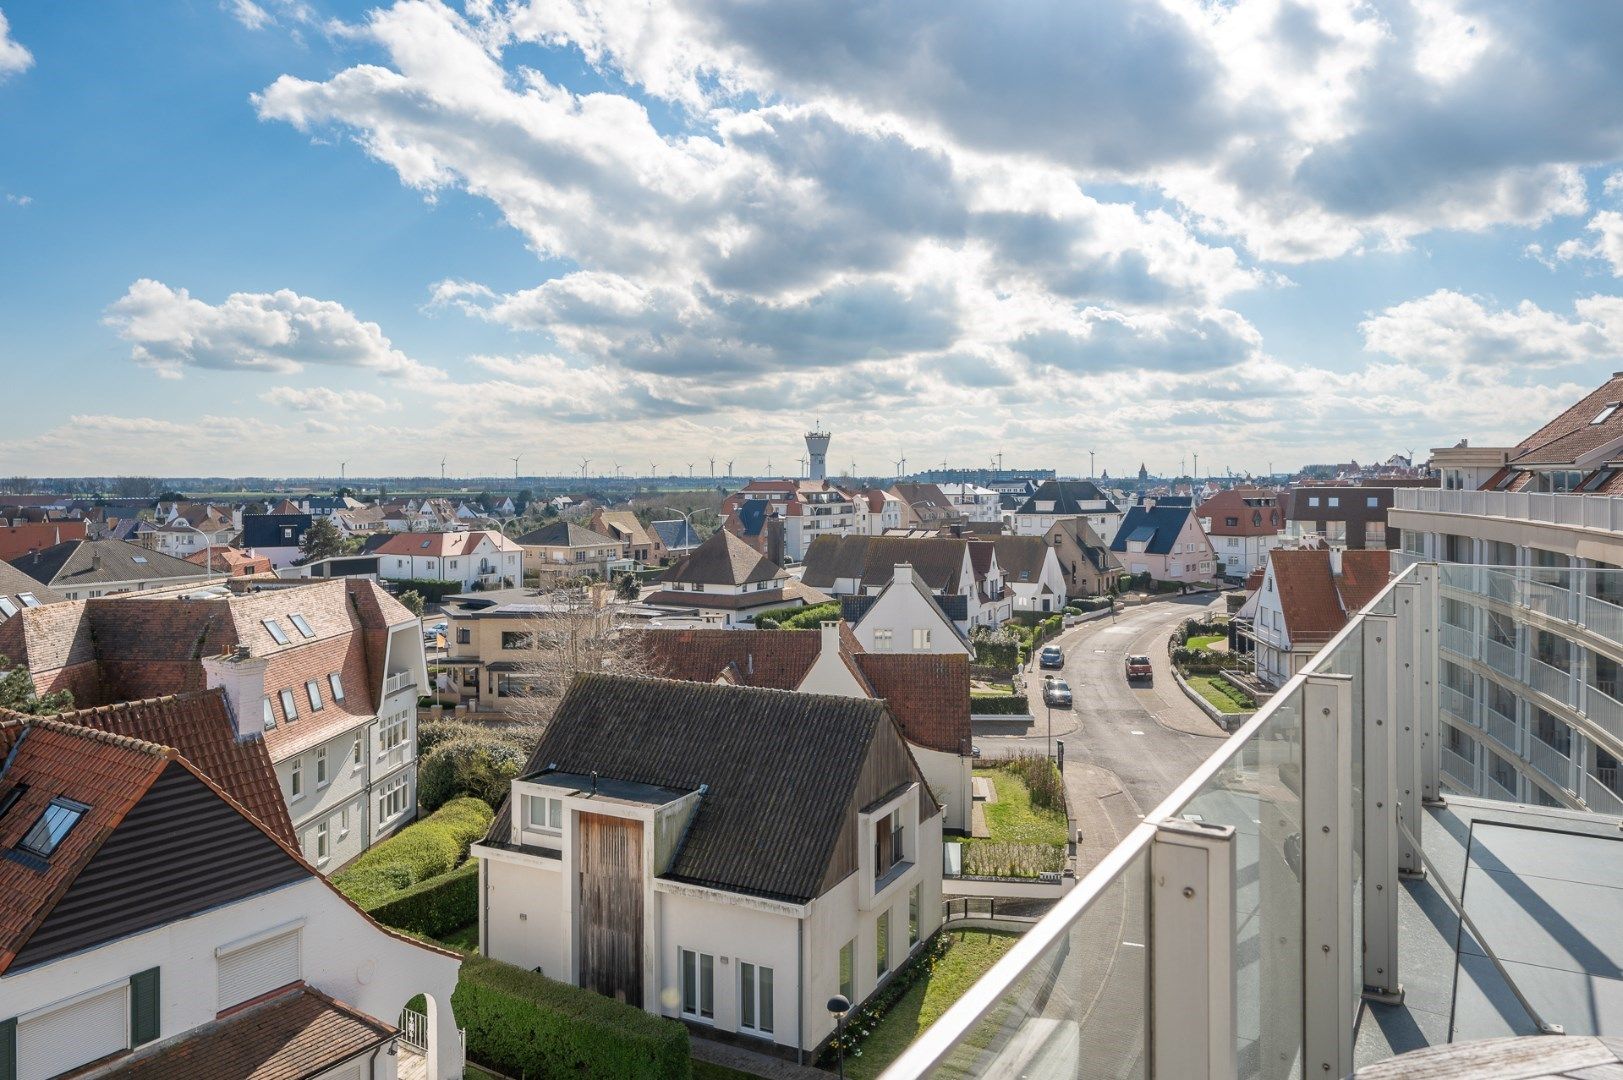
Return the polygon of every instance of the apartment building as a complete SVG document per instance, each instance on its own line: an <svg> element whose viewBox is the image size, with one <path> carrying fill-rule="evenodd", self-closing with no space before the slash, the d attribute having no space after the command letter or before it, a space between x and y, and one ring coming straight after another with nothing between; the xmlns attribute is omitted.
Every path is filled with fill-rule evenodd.
<svg viewBox="0 0 1623 1080"><path fill-rule="evenodd" d="M78 708L106 706L218 688L241 737L264 739L300 850L311 863L330 873L416 816L416 695L428 683L419 621L370 580L342 579L235 595L191 597L114 597L31 608L0 624L0 653L28 670L39 693L70 689Z"/></svg>
<svg viewBox="0 0 1623 1080"><path fill-rule="evenodd" d="M1387 530L1387 512L1393 504L1394 487L1387 483L1380 485L1298 485L1280 497L1285 519L1285 538L1293 547L1313 542L1331 547L1354 549L1397 547L1397 538Z"/></svg>
<svg viewBox="0 0 1623 1080"><path fill-rule="evenodd" d="M1234 488L1214 495L1200 502L1197 512L1201 525L1209 538L1224 577L1243 580L1253 571L1266 565L1269 553L1283 543L1284 523L1276 492L1255 488Z"/></svg>
<svg viewBox="0 0 1623 1080"><path fill-rule="evenodd" d="M782 530L783 557L790 561L800 561L814 540L823 536L845 536L857 532L857 504L851 496L827 480L786 480L754 480L724 501L720 510L723 519L736 518L737 522L730 531L761 533L764 527L756 522L755 514L744 515L747 504L761 503L760 514L778 520ZM772 557L763 547L762 553Z"/></svg>

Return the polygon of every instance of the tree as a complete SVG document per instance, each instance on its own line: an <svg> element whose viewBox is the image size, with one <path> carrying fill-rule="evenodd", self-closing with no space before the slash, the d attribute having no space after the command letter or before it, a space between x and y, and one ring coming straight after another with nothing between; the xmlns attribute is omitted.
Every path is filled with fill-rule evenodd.
<svg viewBox="0 0 1623 1080"><path fill-rule="evenodd" d="M588 672L609 672L635 675L649 673L649 666L635 635L616 626L613 608L597 606L589 589L565 586L551 591L543 613L532 619L526 632L530 642L508 684L523 691L507 699L507 714L517 722L544 726L575 675Z"/></svg>
<svg viewBox="0 0 1623 1080"><path fill-rule="evenodd" d="M63 690L42 696L38 695L29 672L23 667L12 667L8 658L0 656L0 694L0 708L27 714L46 715L68 710L73 707L73 697L70 691Z"/></svg>
<svg viewBox="0 0 1623 1080"><path fill-rule="evenodd" d="M329 517L319 517L307 528L299 547L303 555L303 561L308 562L344 554L346 549L345 537Z"/></svg>
<svg viewBox="0 0 1623 1080"><path fill-rule="evenodd" d="M415 590L408 590L398 595L396 599L416 616L421 619L425 610L425 602L421 593Z"/></svg>
<svg viewBox="0 0 1623 1080"><path fill-rule="evenodd" d="M638 600L640 593L640 587L636 577L632 573L621 574L616 584L616 597L623 600Z"/></svg>

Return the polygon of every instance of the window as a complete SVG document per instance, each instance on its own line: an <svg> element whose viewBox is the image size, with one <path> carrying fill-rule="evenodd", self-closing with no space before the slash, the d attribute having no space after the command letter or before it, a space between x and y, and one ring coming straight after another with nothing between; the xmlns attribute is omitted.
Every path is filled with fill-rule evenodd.
<svg viewBox="0 0 1623 1080"><path fill-rule="evenodd" d="M222 1010L299 981L302 976L302 934L299 928L249 939L246 943L222 947L216 950L218 978L217 1007Z"/></svg>
<svg viewBox="0 0 1623 1080"><path fill-rule="evenodd" d="M316 861L318 865L324 865L330 858L330 847L329 826L327 822L322 822L316 829Z"/></svg>
<svg viewBox="0 0 1623 1080"><path fill-rule="evenodd" d="M501 649L506 650L527 650L534 647L534 636L531 632L519 631L501 631Z"/></svg>
<svg viewBox="0 0 1623 1080"><path fill-rule="evenodd" d="M901 813L898 809L875 823L875 880L882 878L890 869L903 860L903 836L901 820Z"/></svg>
<svg viewBox="0 0 1623 1080"><path fill-rule="evenodd" d="M469 628L463 627L459 627L456 632L456 643L462 645L471 644L471 633Z"/></svg>
<svg viewBox="0 0 1623 1080"><path fill-rule="evenodd" d="M303 616L299 614L295 613L289 615L289 620L302 637L307 639L315 637L315 633Z"/></svg>
<svg viewBox="0 0 1623 1080"><path fill-rule="evenodd" d="M271 700L268 696L262 699L262 712L263 726L267 729L272 729L276 727L276 722Z"/></svg>
<svg viewBox="0 0 1623 1080"><path fill-rule="evenodd" d="M773 1030L773 969L741 961L739 966L740 976L740 1026L762 1034L771 1034Z"/></svg>
<svg viewBox="0 0 1623 1080"><path fill-rule="evenodd" d="M931 643L931 630L927 628L915 628L912 633L913 641L913 648L915 651L922 650L929 648Z"/></svg>
<svg viewBox="0 0 1623 1080"><path fill-rule="evenodd" d="M285 688L279 691L279 695L284 717L289 722L296 720L298 716L293 691Z"/></svg>
<svg viewBox="0 0 1623 1080"><path fill-rule="evenodd" d="M701 954L690 950L680 949L680 967L682 987L682 1013L687 1016L709 1019L714 1018L714 957L709 954Z"/></svg>
<svg viewBox="0 0 1623 1080"><path fill-rule="evenodd" d="M351 761L353 767L358 768L363 764L363 743L361 739L357 737L352 746Z"/></svg>
<svg viewBox="0 0 1623 1080"><path fill-rule="evenodd" d="M1622 403L1607 403L1596 415L1590 422L1591 425L1598 425L1603 423L1615 414Z"/></svg>
<svg viewBox="0 0 1623 1080"><path fill-rule="evenodd" d="M386 785L380 792L378 803L378 821L382 823L398 816L406 810L407 802L407 778L402 776Z"/></svg>
<svg viewBox="0 0 1623 1080"><path fill-rule="evenodd" d="M1375 496L1368 496L1366 499L1366 506L1370 508L1378 508L1379 504L1379 499Z"/></svg>
<svg viewBox="0 0 1623 1080"><path fill-rule="evenodd" d="M6 1021L6 1055L0 1062L6 1076L29 1078L63 1075L91 1062L129 1049L130 984L121 984L72 1000L46 1012L17 1021Z"/></svg>
<svg viewBox="0 0 1623 1080"><path fill-rule="evenodd" d="M319 712L323 707L323 703L320 692L319 683L315 680L308 680L305 684L309 701L313 712Z"/></svg>
<svg viewBox="0 0 1623 1080"><path fill-rule="evenodd" d="M381 724L379 733L380 753L390 751L406 741L407 714L403 712L390 717Z"/></svg>
<svg viewBox="0 0 1623 1080"><path fill-rule="evenodd" d="M329 674L328 680L333 700L336 702L343 702L345 699L345 693L340 673L335 672Z"/></svg>
<svg viewBox="0 0 1623 1080"><path fill-rule="evenodd" d="M40 601L30 592L21 592L17 594L17 598L24 608L36 608L41 606Z"/></svg>
<svg viewBox="0 0 1623 1080"><path fill-rule="evenodd" d="M874 629L874 651L890 651L893 646L894 633L891 628Z"/></svg>
<svg viewBox="0 0 1623 1080"><path fill-rule="evenodd" d="M537 796L529 796L526 801L528 809L527 818L529 827L542 830L555 832L562 831L562 799Z"/></svg>
<svg viewBox="0 0 1623 1080"><path fill-rule="evenodd" d="M342 840L347 837L350 830L350 809L347 805L341 812L339 818L339 839Z"/></svg>
<svg viewBox="0 0 1623 1080"><path fill-rule="evenodd" d="M326 786L329 780L328 771L328 755L326 747L319 747L315 753L315 771L318 787Z"/></svg>
<svg viewBox="0 0 1623 1080"><path fill-rule="evenodd" d="M1318 496L1310 496L1307 501L1308 507L1318 507L1320 504L1320 500Z"/></svg>
<svg viewBox="0 0 1623 1080"><path fill-rule="evenodd" d="M909 914L908 943L910 949L918 943L921 899L921 885L915 884L910 891L909 900Z"/></svg>
<svg viewBox="0 0 1623 1080"><path fill-rule="evenodd" d="M262 620L262 624L270 635L275 643L279 645L284 645L289 643L289 639L285 632L277 621L273 619Z"/></svg>
<svg viewBox="0 0 1623 1080"><path fill-rule="evenodd" d="M295 799L301 797L303 793L302 768L302 755L292 759L289 777L289 787L290 797Z"/></svg>
<svg viewBox="0 0 1623 1080"><path fill-rule="evenodd" d="M1225 517L1225 526L1231 528L1239 526L1239 518L1236 516Z"/></svg>
<svg viewBox="0 0 1623 1080"><path fill-rule="evenodd" d="M16 615L19 609L8 597L0 596L0 616L9 617Z"/></svg>
<svg viewBox="0 0 1623 1080"><path fill-rule="evenodd" d="M890 969L890 911L880 912L876 925L876 965L877 977L882 978Z"/></svg>
<svg viewBox="0 0 1623 1080"><path fill-rule="evenodd" d="M856 1001L854 974L854 962L855 940L848 941L840 950L838 963L839 983L839 993L854 1005Z"/></svg>
<svg viewBox="0 0 1623 1080"><path fill-rule="evenodd" d="M50 802L40 816L18 844L18 848L46 859L52 854L89 809L86 805L59 796Z"/></svg>

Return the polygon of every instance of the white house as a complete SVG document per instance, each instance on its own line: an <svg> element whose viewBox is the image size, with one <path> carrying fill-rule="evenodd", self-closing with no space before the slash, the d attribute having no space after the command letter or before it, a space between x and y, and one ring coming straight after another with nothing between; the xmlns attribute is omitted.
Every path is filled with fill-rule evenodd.
<svg viewBox="0 0 1623 1080"><path fill-rule="evenodd" d="M881 701L596 674L576 677L484 841L472 850L481 863L481 952L667 1015L809 1056L831 1035L834 1023L823 1004L837 993L859 1004L882 986L939 925L942 815L892 715Z"/></svg>
<svg viewBox="0 0 1623 1080"><path fill-rule="evenodd" d="M1059 611L1066 605L1067 583L1054 549L1044 536L1013 535L996 537L994 542L1004 588L1012 595L1012 608L1014 612L1050 613Z"/></svg>
<svg viewBox="0 0 1623 1080"><path fill-rule="evenodd" d="M853 621L853 633L864 649L870 652L943 653L973 656L973 649L960 626L942 607L940 598L932 593L910 564L900 563L892 567L892 580L876 593L842 597L842 614Z"/></svg>
<svg viewBox="0 0 1623 1080"><path fill-rule="evenodd" d="M899 529L903 526L904 508L901 499L891 492L878 489L871 489L851 493L856 512L854 533L870 536L880 536L893 529Z"/></svg>
<svg viewBox="0 0 1623 1080"><path fill-rule="evenodd" d="M1019 535L1042 536L1058 521L1068 518L1082 518L1107 544L1113 540L1123 518L1123 513L1111 498L1092 481L1046 480L1008 516L1014 532Z"/></svg>
<svg viewBox="0 0 1623 1080"><path fill-rule="evenodd" d="M734 534L722 528L671 567L662 577L660 589L642 600L646 607L667 612L672 617L721 626L749 624L758 612L776 607L800 606L800 599L792 599L785 591L790 579L788 573Z"/></svg>
<svg viewBox="0 0 1623 1080"><path fill-rule="evenodd" d="M381 578L392 580L430 579L456 581L461 591L519 586L523 577L523 548L515 541L498 532L483 530L456 532L402 532L373 537L367 544L366 554L378 556L378 573Z"/></svg>
<svg viewBox="0 0 1623 1080"><path fill-rule="evenodd" d="M997 491L969 483L941 483L936 485L947 498L948 502L970 521L981 522L995 522L1001 520L1001 496Z"/></svg>
<svg viewBox="0 0 1623 1080"><path fill-rule="evenodd" d="M229 1060L238 1074L301 1076L343 1080L393 1080L401 1058L394 1053L402 1010L416 994L426 995L424 1075L440 1080L461 1076L463 1059L451 1002L461 961L456 955L386 931L333 889L310 864L177 752L155 743L49 719L21 718L0 722L0 744L8 753L0 782L1 884L11 916L0 936L0 1074L22 1080L43 1080L99 1062L129 1080L214 1080Z"/></svg>
<svg viewBox="0 0 1623 1080"><path fill-rule="evenodd" d="M1251 622L1248 634L1254 645L1255 670L1259 678L1274 686L1282 685L1384 587L1388 579L1390 557L1384 549L1348 551L1321 549L1276 549L1270 553L1262 584L1235 616Z"/></svg>

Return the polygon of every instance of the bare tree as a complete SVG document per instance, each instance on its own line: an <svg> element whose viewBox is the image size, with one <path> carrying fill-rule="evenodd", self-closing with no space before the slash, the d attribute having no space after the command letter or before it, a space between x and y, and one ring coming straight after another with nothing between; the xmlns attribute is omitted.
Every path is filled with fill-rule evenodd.
<svg viewBox="0 0 1623 1080"><path fill-rule="evenodd" d="M522 630L506 632L522 635L513 641L514 651L520 654L508 676L507 715L517 724L543 729L574 677L580 673L605 672L636 675L649 673L649 666L637 645L635 633L618 625L617 604L611 587L569 584L536 593L538 610Z"/></svg>

